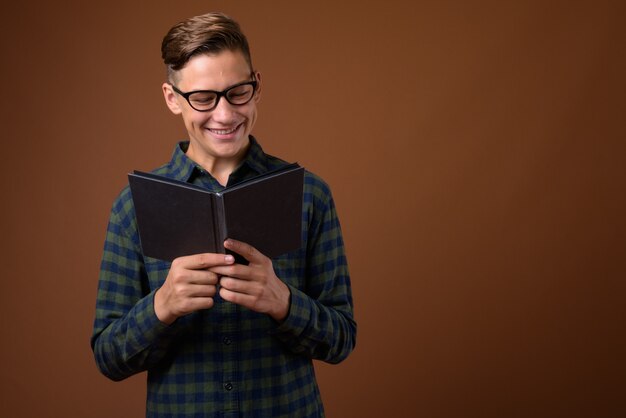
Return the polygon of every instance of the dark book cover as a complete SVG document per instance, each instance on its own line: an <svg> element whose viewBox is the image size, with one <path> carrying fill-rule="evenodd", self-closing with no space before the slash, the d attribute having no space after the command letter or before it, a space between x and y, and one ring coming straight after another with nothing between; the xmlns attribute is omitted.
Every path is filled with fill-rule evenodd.
<svg viewBox="0 0 626 418"><path fill-rule="evenodd" d="M227 237L248 243L267 256L271 258L299 248L301 244L301 230L304 168L295 163L236 184L215 193L194 185L158 175L136 171L128 176L136 214L143 255L168 261L181 256L207 252L225 253L223 242Z"/></svg>

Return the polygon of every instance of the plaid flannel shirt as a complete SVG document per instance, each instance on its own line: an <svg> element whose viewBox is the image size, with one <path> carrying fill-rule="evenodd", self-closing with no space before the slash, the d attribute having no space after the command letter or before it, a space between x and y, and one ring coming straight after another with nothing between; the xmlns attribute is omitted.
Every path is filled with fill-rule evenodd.
<svg viewBox="0 0 626 418"><path fill-rule="evenodd" d="M154 312L154 293L163 283L169 271L170 263L142 256L131 194L128 186L123 190L113 205L107 230L100 273L93 334L91 342L97 364L102 373L113 380L121 380L142 371L148 371L147 416L162 417L322 417L324 413L312 362L313 358L335 364L345 359L354 348L356 333L349 276L340 227L330 190L322 179L306 171L304 185L302 247L272 260L276 275L288 285L291 293L290 308L287 318L279 324L269 317L225 301L216 294L214 307L183 316L169 326L160 322ZM185 155L188 143L182 141L177 146L169 163L157 169L156 173L218 191L224 187ZM229 185L281 166L286 162L265 153L253 137L245 161L229 176Z"/></svg>

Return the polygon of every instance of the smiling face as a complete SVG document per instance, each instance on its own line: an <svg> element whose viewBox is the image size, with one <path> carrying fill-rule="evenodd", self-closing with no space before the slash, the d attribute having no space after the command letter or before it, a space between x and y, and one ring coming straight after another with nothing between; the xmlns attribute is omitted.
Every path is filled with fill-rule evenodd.
<svg viewBox="0 0 626 418"><path fill-rule="evenodd" d="M260 74L254 73L258 84L255 95L248 103L241 105L232 105L222 96L216 108L207 112L200 112L192 108L184 97L174 91L169 83L164 83L162 87L166 103L171 111L182 116L190 141L187 155L193 160L212 173L216 171L232 171L243 159L249 145L249 137L257 117L257 103L260 97ZM215 54L202 54L192 57L183 68L175 73L172 83L182 92L189 92L199 90L207 90L222 91L236 84L252 80L252 73L249 65L241 52L228 50Z"/></svg>

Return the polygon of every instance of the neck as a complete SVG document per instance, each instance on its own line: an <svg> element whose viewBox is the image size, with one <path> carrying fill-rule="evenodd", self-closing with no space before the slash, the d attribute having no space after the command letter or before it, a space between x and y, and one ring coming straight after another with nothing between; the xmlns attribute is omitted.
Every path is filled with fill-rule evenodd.
<svg viewBox="0 0 626 418"><path fill-rule="evenodd" d="M227 157L217 157L203 152L199 152L190 142L186 155L214 177L222 186L226 186L230 175L239 165L244 159L249 147L249 144L234 155Z"/></svg>

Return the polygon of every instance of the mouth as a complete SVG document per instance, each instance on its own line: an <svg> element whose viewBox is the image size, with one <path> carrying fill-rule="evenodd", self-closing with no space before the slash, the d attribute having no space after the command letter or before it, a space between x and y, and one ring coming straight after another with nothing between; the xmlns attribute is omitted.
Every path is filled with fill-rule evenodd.
<svg viewBox="0 0 626 418"><path fill-rule="evenodd" d="M236 125L231 128L222 129L212 128L207 128L210 132L216 135L223 136L225 136L230 135L237 131L242 124L242 123Z"/></svg>

